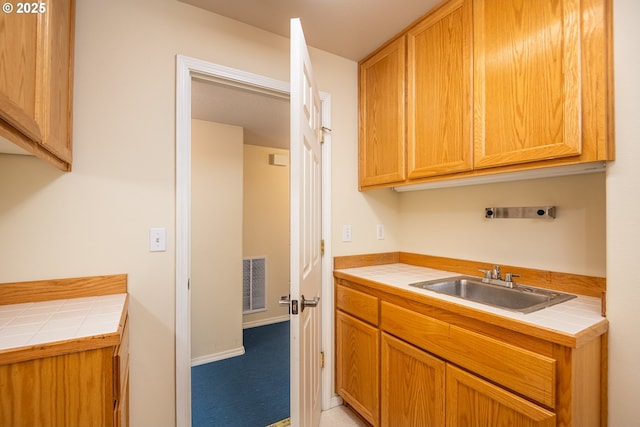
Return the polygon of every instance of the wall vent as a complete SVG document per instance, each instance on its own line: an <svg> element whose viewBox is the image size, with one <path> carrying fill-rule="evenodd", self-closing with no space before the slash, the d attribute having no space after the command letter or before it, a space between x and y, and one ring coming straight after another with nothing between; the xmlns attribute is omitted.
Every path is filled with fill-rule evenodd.
<svg viewBox="0 0 640 427"><path fill-rule="evenodd" d="M266 257L248 257L243 259L243 314L246 314L266 310Z"/></svg>

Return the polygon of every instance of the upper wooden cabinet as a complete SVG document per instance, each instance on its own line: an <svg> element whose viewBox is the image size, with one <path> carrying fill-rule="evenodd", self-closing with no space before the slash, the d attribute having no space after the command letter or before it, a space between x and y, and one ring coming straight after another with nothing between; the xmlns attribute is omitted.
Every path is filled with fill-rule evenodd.
<svg viewBox="0 0 640 427"><path fill-rule="evenodd" d="M559 0L542 4L525 0L447 0L413 24L398 36L360 62L360 183L360 189L403 185L431 181L592 162L613 159L613 112L611 60L611 6L609 0ZM405 106L400 90L402 82L393 81L393 85L374 85L369 75L370 67L391 49L398 55L406 44ZM380 165L385 157L392 163L406 150L407 160L405 170L395 170L391 180ZM377 142L373 136L385 135L384 144ZM406 121L406 136L398 127ZM396 57L394 64L402 64L402 58ZM376 148L374 157L370 151L372 146ZM390 118L393 110L399 117ZM395 75L401 75L403 71L394 70Z"/></svg>
<svg viewBox="0 0 640 427"><path fill-rule="evenodd" d="M359 180L361 187L403 182L406 176L405 157L405 148L401 141L405 141L405 92L406 50L405 37L400 37L360 64L359 69Z"/></svg>
<svg viewBox="0 0 640 427"><path fill-rule="evenodd" d="M408 53L407 67L408 73L407 85L408 163L408 178L412 179L473 169L472 146L471 75L472 41L472 0L456 0L447 3L409 30L407 35Z"/></svg>
<svg viewBox="0 0 640 427"><path fill-rule="evenodd" d="M60 169L66 171L71 169L72 153L72 110L74 15L74 0L51 0L45 3L15 3L13 13L0 13L0 135L24 149L48 161Z"/></svg>
<svg viewBox="0 0 640 427"><path fill-rule="evenodd" d="M580 4L573 0L563 0L553 2L474 0L474 105L475 149L474 164L475 168L505 165L559 157L580 155L582 150L580 121L581 117L580 46Z"/></svg>

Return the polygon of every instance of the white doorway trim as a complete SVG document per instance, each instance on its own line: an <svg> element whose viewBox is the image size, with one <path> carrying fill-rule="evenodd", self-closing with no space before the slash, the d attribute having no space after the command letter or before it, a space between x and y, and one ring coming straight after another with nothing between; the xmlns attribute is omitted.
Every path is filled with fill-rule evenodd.
<svg viewBox="0 0 640 427"><path fill-rule="evenodd" d="M289 98L290 83L184 56L178 55L176 59L176 278L175 344L176 422L177 427L191 427L191 344L189 280L190 276L191 198L191 85L194 78L216 82L282 97ZM326 132L322 155L322 235L325 242L325 253L322 263L322 299L324 300L322 318L322 343L326 363L323 373L322 396L322 405L325 410L340 403L333 393L333 282L332 278L333 262L331 252L331 134ZM323 115L323 126L331 130L331 95L321 92Z"/></svg>

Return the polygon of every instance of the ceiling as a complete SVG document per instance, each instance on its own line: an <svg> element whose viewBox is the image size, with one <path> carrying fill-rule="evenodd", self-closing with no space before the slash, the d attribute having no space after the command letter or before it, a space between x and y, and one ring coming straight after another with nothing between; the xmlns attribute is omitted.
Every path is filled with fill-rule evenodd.
<svg viewBox="0 0 640 427"><path fill-rule="evenodd" d="M245 144L271 147L289 149L289 101L286 99L235 87L226 86L218 83L192 80L192 118L243 127Z"/></svg>
<svg viewBox="0 0 640 427"><path fill-rule="evenodd" d="M357 62L436 5L441 0L224 0L178 0L183 2L289 38L289 20L300 17L308 45ZM289 149L289 101L214 83L194 81L192 87L192 118L244 127L245 144L266 146Z"/></svg>
<svg viewBox="0 0 640 427"><path fill-rule="evenodd" d="M352 60L358 61L438 4L442 0L232 0L178 0L183 2L282 36L289 38L289 22L291 18L300 18L308 45Z"/></svg>

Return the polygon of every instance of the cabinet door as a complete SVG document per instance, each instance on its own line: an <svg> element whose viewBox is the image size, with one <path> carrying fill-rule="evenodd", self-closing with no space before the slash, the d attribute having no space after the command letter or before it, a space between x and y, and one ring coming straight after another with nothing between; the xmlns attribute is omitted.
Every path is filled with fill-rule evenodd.
<svg viewBox="0 0 640 427"><path fill-rule="evenodd" d="M375 427L379 425L379 359L380 337L378 329L337 310L336 315L336 392L364 418Z"/></svg>
<svg viewBox="0 0 640 427"><path fill-rule="evenodd" d="M72 158L71 150L72 118L74 0L53 0L39 3L15 3L16 8L23 6L39 13L0 13L0 120L0 135L51 163L62 170L69 170Z"/></svg>
<svg viewBox="0 0 640 427"><path fill-rule="evenodd" d="M455 0L447 3L409 31L407 37L407 58L408 74L407 78L408 172L409 179L469 170L473 169L472 154L472 101L471 97L472 79L471 69L472 51L472 0Z"/></svg>
<svg viewBox="0 0 640 427"><path fill-rule="evenodd" d="M400 426L407 427L440 427L445 425L445 362L385 333L382 333L381 364L381 426L386 427Z"/></svg>
<svg viewBox="0 0 640 427"><path fill-rule="evenodd" d="M74 13L74 0L55 0L46 3L47 11L42 16L47 19L42 29L41 51L39 55L41 61L42 85L38 96L41 101L37 119L43 135L42 142L43 147L60 159L68 163L72 161L71 146L72 124L73 50Z"/></svg>
<svg viewBox="0 0 640 427"><path fill-rule="evenodd" d="M556 415L499 387L452 366L447 364L446 371L446 403L447 427L471 426L484 427L556 427Z"/></svg>
<svg viewBox="0 0 640 427"><path fill-rule="evenodd" d="M405 38L402 36L359 65L359 183L361 188L365 187L404 181L406 175L405 170L405 79L406 52Z"/></svg>
<svg viewBox="0 0 640 427"><path fill-rule="evenodd" d="M39 21L44 20L37 14L0 13L0 118L24 135L35 142L41 142L41 134L39 126L36 122L36 111L37 51L39 30Z"/></svg>
<svg viewBox="0 0 640 427"><path fill-rule="evenodd" d="M523 0L475 0L474 8L474 167L481 168L513 164L561 157L581 155L582 150L581 131L580 2L575 0L537 1Z"/></svg>

